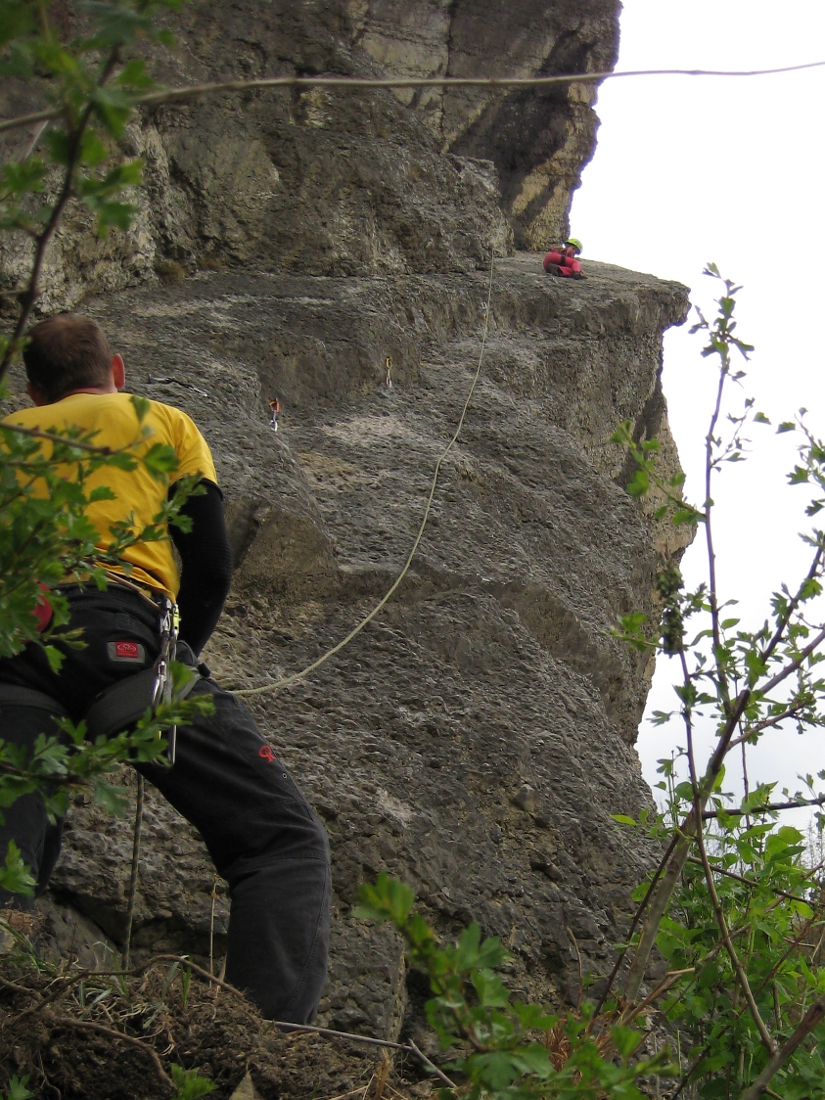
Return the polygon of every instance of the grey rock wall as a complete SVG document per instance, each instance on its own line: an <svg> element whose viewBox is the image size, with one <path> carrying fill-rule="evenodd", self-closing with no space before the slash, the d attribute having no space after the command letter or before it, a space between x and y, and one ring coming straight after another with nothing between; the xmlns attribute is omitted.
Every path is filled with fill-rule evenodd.
<svg viewBox="0 0 825 1100"><path fill-rule="evenodd" d="M514 949L513 981L523 993L544 999L576 996L579 952L586 968L603 969L651 853L610 816L636 812L651 801L632 746L651 670L607 634L617 615L638 607L653 614L654 532L620 485L621 458L606 441L614 423L628 417L643 435L662 427L658 372L662 327L682 320L687 305L682 287L591 263L586 284L548 278L533 254L496 262L489 335L481 375L459 442L444 464L429 523L411 570L391 603L351 645L302 685L248 700L263 728L326 822L333 847L335 905L333 957L322 1022L393 1036L418 1003L406 988L400 944L386 930L376 934L349 917L359 884L385 869L411 882L440 932L450 935L472 919ZM479 357L487 276L472 272L399 279L203 274L174 288L133 290L88 306L115 338L136 390L181 405L195 417L215 449L239 566L229 607L205 655L220 682L237 688L265 684L304 667L356 624L397 577L420 523L436 459L453 433ZM136 919L137 951L177 950L205 955L223 951L227 907L198 838L163 802L150 796ZM78 910L115 942L123 936L131 841L131 822L112 822L94 807L77 806L53 889L52 922ZM267 400L277 394L283 403L280 431L269 430ZM392 389L385 386L387 355L392 356ZM89 928L73 933L91 951Z"/></svg>
<svg viewBox="0 0 825 1100"><path fill-rule="evenodd" d="M576 997L579 965L602 971L651 853L611 818L650 804L633 745L652 669L609 636L618 615L638 608L656 617L652 583L664 533L622 490L627 470L609 438L620 419L663 440L666 468L677 469L659 381L662 331L686 316L685 288L590 261L582 283L545 276L540 253L513 252L512 238L535 247L565 232L570 192L591 150L596 126L589 97L575 91L534 96L349 94L248 93L149 113L130 129L123 148L145 159L146 183L134 229L97 243L82 212L73 209L50 255L41 310L78 306L101 320L124 359L134 389L190 411L213 445L225 494L237 566L233 594L206 656L220 682L238 689L264 685L303 668L351 630L398 576L420 525L436 461L455 429L481 352L489 263L495 257L489 332L480 377L459 441L444 464L419 553L391 603L349 647L301 685L249 699L261 726L327 823L334 855L334 951L320 1022L392 1036L417 1024L422 993L406 975L398 939L350 918L359 884L385 869L411 883L440 933L452 935L473 919L512 948L515 988L543 1000ZM200 0L176 16L179 48L157 68L168 82L283 72L360 74L594 71L611 65L616 49L616 0L492 3L359 0L216 4ZM227 902L196 833L149 793L135 926L136 954L167 950L220 959L225 945ZM112 820L80 798L71 815L65 854L44 904L53 945L88 962L118 948L125 928L132 823ZM25 271L26 248L14 243L0 257L6 289ZM278 434L268 428L268 400L277 395L284 406ZM9 110L23 93L9 85L0 91ZM11 400L24 400L18 373Z"/></svg>
<svg viewBox="0 0 825 1100"><path fill-rule="evenodd" d="M617 58L619 4L614 0L565 0L553 3L541 0L505 5L474 0L366 0L355 8L356 41L383 70L411 77L543 76L611 71ZM592 85L573 85L561 88L500 92L472 89L402 91L397 94L419 112L445 151L493 161L501 182L504 206L514 227L517 247L539 249L569 233L568 215L571 193L580 183L581 170L593 154L598 121L594 111L596 88Z"/></svg>
<svg viewBox="0 0 825 1100"><path fill-rule="evenodd" d="M97 240L91 215L79 206L70 211L52 246L45 269L43 309L72 308L91 293L106 293L168 275L170 260L188 271L252 265L259 270L335 275L449 271L484 267L490 246L503 255L516 246L539 249L567 234L570 198L596 145L595 88L587 84L536 91L431 90L421 93L267 90L211 97L149 111L126 132L119 153L143 159L145 186L131 197L140 209L130 232ZM610 70L615 62L618 39L618 0L523 0L503 6L490 0L243 0L230 5L195 0L169 19L178 45L154 60L155 77L169 85L280 75L522 76ZM22 238L0 242L0 289L9 291L24 280L32 245ZM0 90L0 114L7 117L38 105L37 94L8 80ZM43 137L39 125L0 140L0 151L17 155Z"/></svg>

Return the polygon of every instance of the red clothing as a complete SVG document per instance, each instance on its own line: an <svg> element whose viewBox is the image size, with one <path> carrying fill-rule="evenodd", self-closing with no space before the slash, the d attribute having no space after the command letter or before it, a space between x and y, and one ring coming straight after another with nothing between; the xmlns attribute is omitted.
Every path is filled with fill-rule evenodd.
<svg viewBox="0 0 825 1100"><path fill-rule="evenodd" d="M551 250L546 255L543 262L543 267L546 272L565 277L571 277L582 274L582 269L575 256L566 254L565 252L556 250Z"/></svg>

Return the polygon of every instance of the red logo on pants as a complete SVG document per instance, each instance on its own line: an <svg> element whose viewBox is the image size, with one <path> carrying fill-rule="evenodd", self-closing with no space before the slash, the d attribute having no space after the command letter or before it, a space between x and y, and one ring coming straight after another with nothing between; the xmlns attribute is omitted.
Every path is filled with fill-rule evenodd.
<svg viewBox="0 0 825 1100"><path fill-rule="evenodd" d="M268 745L263 745L259 750L259 756L269 763L274 762L276 758L272 748Z"/></svg>

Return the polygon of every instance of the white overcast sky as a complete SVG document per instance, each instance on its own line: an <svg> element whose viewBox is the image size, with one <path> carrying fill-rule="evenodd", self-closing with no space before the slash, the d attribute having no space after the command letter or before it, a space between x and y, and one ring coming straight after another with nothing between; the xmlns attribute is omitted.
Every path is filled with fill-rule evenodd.
<svg viewBox="0 0 825 1100"><path fill-rule="evenodd" d="M597 111L602 122L596 154L573 201L571 231L584 242L584 256L686 283L703 309L715 287L700 273L708 260L743 286L737 311L740 337L756 346L743 391L777 424L806 406L811 427L825 435L825 386L822 342L825 236L823 173L825 68L799 73L749 78L647 77L609 80L600 87ZM625 0L618 69L755 69L825 60L825 0L787 0L781 5L763 0ZM808 558L796 532L804 527L805 489L786 487L785 474L795 460L793 436L774 437L772 428L753 429L752 438L759 451L748 463L727 468L713 495L719 505L718 544L722 595L740 600L738 612L750 626L765 618L770 592L799 576ZM716 378L686 325L666 336L664 382L670 421L688 477L687 494L700 503L704 440ZM825 731L800 738L790 731L761 746L748 766L752 781L759 779L798 789L797 774L825 769ZM682 732L665 733L643 722L638 747L647 780L656 781L656 760L684 741ZM671 709L677 704L670 685L676 663L661 658L648 709ZM696 583L706 566L699 539L682 564L689 583Z"/></svg>

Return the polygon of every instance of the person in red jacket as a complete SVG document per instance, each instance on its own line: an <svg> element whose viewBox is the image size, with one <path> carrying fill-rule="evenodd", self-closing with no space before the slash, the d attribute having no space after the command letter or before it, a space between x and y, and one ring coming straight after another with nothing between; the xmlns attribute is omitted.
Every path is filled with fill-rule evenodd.
<svg viewBox="0 0 825 1100"><path fill-rule="evenodd" d="M576 257L582 250L582 242L575 238L570 238L565 241L564 245L552 248L546 255L543 262L544 270L549 274L570 278L586 278Z"/></svg>

